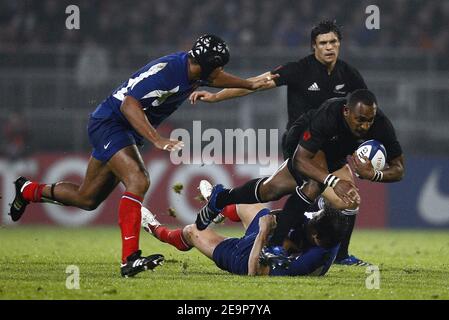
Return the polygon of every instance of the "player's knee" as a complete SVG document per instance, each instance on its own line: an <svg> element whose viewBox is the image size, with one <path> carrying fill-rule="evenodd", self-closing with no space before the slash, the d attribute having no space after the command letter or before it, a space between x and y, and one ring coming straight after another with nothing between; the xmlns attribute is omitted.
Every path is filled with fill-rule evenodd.
<svg viewBox="0 0 449 320"><path fill-rule="evenodd" d="M139 187L142 191L142 193L146 193L150 186L150 179L148 173L144 172L146 173L140 177L138 184Z"/></svg>
<svg viewBox="0 0 449 320"><path fill-rule="evenodd" d="M146 193L150 186L150 180L149 175L147 171L140 171L136 173L134 173L129 175L128 180L128 184L127 182L126 186L128 190L132 190L137 193L144 194Z"/></svg>
<svg viewBox="0 0 449 320"><path fill-rule="evenodd" d="M183 230L183 236L189 241L190 241L196 236L199 231L194 223L189 225L185 226Z"/></svg>
<svg viewBox="0 0 449 320"><path fill-rule="evenodd" d="M90 211L97 209L101 202L95 199L89 198L85 198L83 199L82 200L81 207L83 210Z"/></svg>

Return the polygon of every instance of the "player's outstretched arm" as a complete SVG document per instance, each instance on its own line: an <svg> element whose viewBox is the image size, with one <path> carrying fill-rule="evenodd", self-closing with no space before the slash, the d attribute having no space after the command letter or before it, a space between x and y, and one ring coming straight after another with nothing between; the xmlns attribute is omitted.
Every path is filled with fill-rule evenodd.
<svg viewBox="0 0 449 320"><path fill-rule="evenodd" d="M214 80L210 84L210 86L224 88L228 88L215 93L211 93L207 91L196 91L191 94L189 99L193 105L198 100L211 103L244 96L257 91L270 89L276 87L274 80L279 75L274 75L269 72L267 72L258 76L249 78L245 80L221 71ZM239 80L243 80L245 86L239 85ZM237 85L228 85L232 83Z"/></svg>
<svg viewBox="0 0 449 320"><path fill-rule="evenodd" d="M179 150L183 147L184 143L181 141L176 140L172 140L165 138L161 137L156 130L150 123L142 108L140 102L131 96L127 96L123 101L120 109L123 114L137 132L146 139L153 143L157 148L164 150L171 151L175 151Z"/></svg>
<svg viewBox="0 0 449 320"><path fill-rule="evenodd" d="M276 225L276 219L274 215L269 214L264 216L259 219L259 232L254 242L250 255L248 262L248 275L252 276L259 275L269 275L269 266L265 266L261 265L259 261L259 257L263 247L268 243L269 236Z"/></svg>

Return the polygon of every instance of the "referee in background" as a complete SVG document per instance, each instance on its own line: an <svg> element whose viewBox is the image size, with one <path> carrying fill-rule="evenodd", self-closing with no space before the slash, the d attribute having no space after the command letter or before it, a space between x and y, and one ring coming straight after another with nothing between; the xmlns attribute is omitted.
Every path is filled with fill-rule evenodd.
<svg viewBox="0 0 449 320"><path fill-rule="evenodd" d="M338 59L342 37L340 29L336 23L328 20L319 23L311 30L311 47L313 53L295 62L289 62L251 79L264 78L273 78L262 88L257 91L264 90L286 85L287 89L288 119L286 130L282 138L282 147L284 159L292 157L294 150L287 148L286 136L288 131L296 120L302 115L309 110L318 108L327 99L338 97L344 97L348 94L358 89L367 89L364 79L356 69L342 60ZM367 265L367 263L348 253L348 249L351 236L355 223L355 219L359 207L342 210L346 215L348 220L348 226L344 241L341 244L340 249L335 263L347 265ZM235 88L222 90L216 93L211 93L207 91L197 91L191 94L190 100L193 104L197 101L212 103L247 95L256 91ZM336 196L331 188L327 188L323 195L334 207L344 209L340 199ZM354 181L350 167L347 165L337 172L347 180Z"/></svg>

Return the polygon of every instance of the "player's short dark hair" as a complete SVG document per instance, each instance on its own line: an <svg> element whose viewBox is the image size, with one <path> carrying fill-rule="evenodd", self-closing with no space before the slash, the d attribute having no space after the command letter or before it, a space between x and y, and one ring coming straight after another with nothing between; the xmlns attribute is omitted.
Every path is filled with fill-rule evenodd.
<svg viewBox="0 0 449 320"><path fill-rule="evenodd" d="M311 47L313 51L313 46L315 43L318 35L333 32L337 35L338 40L341 41L342 39L342 34L340 28L336 23L336 21L325 20L321 21L311 29Z"/></svg>
<svg viewBox="0 0 449 320"><path fill-rule="evenodd" d="M312 218L309 222L310 227L315 231L320 242L320 246L327 248L331 248L341 242L343 238L348 224L348 220L344 214L339 210L333 208L326 204L323 210L317 215Z"/></svg>
<svg viewBox="0 0 449 320"><path fill-rule="evenodd" d="M372 92L367 89L358 89L349 94L347 100L347 104L349 108L355 107L359 102L363 103L365 105L373 106L375 103L377 107L377 100L375 96Z"/></svg>

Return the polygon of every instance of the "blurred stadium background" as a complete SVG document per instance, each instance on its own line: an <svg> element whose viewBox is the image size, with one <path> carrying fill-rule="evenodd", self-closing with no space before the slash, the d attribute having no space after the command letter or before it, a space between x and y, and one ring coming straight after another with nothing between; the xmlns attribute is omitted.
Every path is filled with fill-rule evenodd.
<svg viewBox="0 0 449 320"><path fill-rule="evenodd" d="M120 1L0 0L0 115L1 126L0 153L0 222L4 225L10 224L8 203L13 197L13 182L19 174L48 183L63 179L79 179L83 176L90 150L85 129L88 116L105 97L134 71L152 59L176 51L188 50L198 35L215 32L226 40L231 50L231 61L226 70L242 76L256 75L310 53L310 30L315 23L325 18L334 19L343 27L341 58L356 66L362 73L370 89L376 93L381 107L393 121L406 156L406 177L403 182L387 185L360 182L364 202L358 221L360 227L375 228L406 227L449 228L449 72L449 1L443 0L312 1L284 0L212 0ZM147 146L143 154L153 180L145 204L169 224L194 221L194 209L200 205L193 200L196 182L206 177L232 186L259 174L255 166L175 166L171 164L167 153L158 152ZM246 128L279 129L279 138L286 124L286 92L283 87L271 91L215 105L184 105L159 129L167 134L174 128L192 129L192 121L201 119L203 128ZM35 206L22 223L48 223L69 226L116 223L118 192L93 213L55 206ZM380 30L367 30L365 26L365 7L375 3L380 9ZM66 7L72 3L80 7L80 30L65 29ZM176 183L182 183L185 187L180 195L170 189ZM168 207L176 210L177 220L167 215Z"/></svg>

